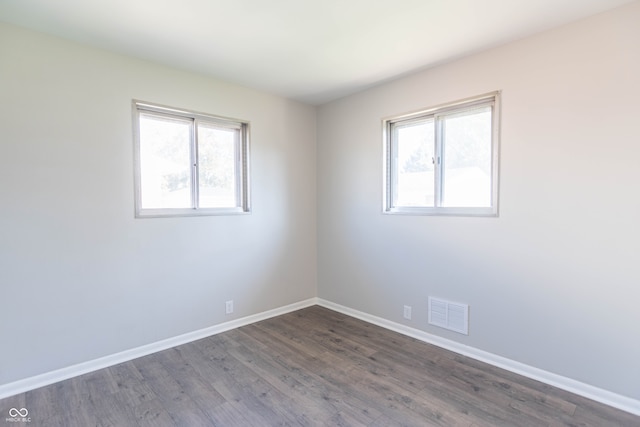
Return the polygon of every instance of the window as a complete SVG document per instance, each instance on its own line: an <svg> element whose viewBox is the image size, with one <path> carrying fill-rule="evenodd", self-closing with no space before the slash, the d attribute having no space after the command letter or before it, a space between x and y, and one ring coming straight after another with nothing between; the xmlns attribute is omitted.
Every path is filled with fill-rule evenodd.
<svg viewBox="0 0 640 427"><path fill-rule="evenodd" d="M249 212L248 160L248 123L236 120L154 105L138 101L133 101L136 168L135 180L136 198L136 217L231 214Z"/></svg>
<svg viewBox="0 0 640 427"><path fill-rule="evenodd" d="M385 152L384 213L439 215L473 215L496 216L498 211L498 179L499 91L490 94L414 113L388 119L383 121Z"/></svg>

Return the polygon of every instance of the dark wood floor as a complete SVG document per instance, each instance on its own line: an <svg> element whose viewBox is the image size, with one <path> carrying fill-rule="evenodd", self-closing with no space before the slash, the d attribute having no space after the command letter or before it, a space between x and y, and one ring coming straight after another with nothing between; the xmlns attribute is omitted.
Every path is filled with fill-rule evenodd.
<svg viewBox="0 0 640 427"><path fill-rule="evenodd" d="M154 426L266 426L289 425L354 426L595 426L640 426L640 418L555 388L441 349L321 307L314 306L62 382L25 393L0 401L0 425L28 425L5 421L10 408L28 408L31 426Z"/></svg>

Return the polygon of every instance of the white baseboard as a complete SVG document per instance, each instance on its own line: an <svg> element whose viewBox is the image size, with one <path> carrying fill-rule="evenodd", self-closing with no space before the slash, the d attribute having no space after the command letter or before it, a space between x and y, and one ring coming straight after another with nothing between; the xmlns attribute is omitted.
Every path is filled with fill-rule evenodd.
<svg viewBox="0 0 640 427"><path fill-rule="evenodd" d="M8 397L101 369L112 366L167 349L214 335L263 320L318 304L316 298L309 299L271 310L216 325L121 352L56 370L6 384L0 386L0 399Z"/></svg>
<svg viewBox="0 0 640 427"><path fill-rule="evenodd" d="M321 306L411 337L489 364L509 371L553 386L633 414L640 416L640 401L556 374L462 344L416 329L325 300L318 298L316 303Z"/></svg>
<svg viewBox="0 0 640 427"><path fill-rule="evenodd" d="M118 353L6 384L0 386L0 399L48 385L164 350L273 317L315 305L321 306L414 338L524 376L628 412L640 416L640 401L518 362L419 330L319 298L311 298L296 303L188 333Z"/></svg>

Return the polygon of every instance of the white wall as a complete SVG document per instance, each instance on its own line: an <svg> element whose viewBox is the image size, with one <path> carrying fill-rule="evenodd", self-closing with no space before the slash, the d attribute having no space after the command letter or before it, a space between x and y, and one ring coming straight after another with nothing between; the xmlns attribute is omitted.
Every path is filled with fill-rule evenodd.
<svg viewBox="0 0 640 427"><path fill-rule="evenodd" d="M0 385L313 297L316 293L315 108L200 76L74 44L0 23ZM242 216L134 219L131 98L251 121L252 189L253 214ZM224 301L235 300L235 314L224 316Z"/></svg>
<svg viewBox="0 0 640 427"><path fill-rule="evenodd" d="M410 326L538 368L640 400L640 305L640 163L640 2L395 81L320 107L318 117L318 297L370 314ZM382 118L495 90L502 90L500 218L392 216L382 214ZM430 294L470 304L470 334L466 337L427 325L427 298ZM413 321L402 319L403 304L413 305Z"/></svg>

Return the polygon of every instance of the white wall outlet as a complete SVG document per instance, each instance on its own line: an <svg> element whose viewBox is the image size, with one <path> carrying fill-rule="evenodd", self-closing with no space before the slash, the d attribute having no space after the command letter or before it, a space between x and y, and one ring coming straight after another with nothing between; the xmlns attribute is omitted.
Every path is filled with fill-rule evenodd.
<svg viewBox="0 0 640 427"><path fill-rule="evenodd" d="M231 301L226 301L225 312L227 314L232 314L234 310L234 305L233 300L229 300Z"/></svg>
<svg viewBox="0 0 640 427"><path fill-rule="evenodd" d="M411 320L412 314L412 310L411 306L404 305L404 313L403 315L405 319Z"/></svg>

